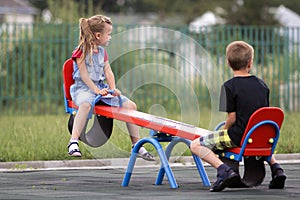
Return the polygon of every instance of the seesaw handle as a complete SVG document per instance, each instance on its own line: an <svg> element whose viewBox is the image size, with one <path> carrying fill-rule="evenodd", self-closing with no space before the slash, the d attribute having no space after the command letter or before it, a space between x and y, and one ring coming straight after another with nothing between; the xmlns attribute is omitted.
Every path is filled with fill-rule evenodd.
<svg viewBox="0 0 300 200"><path fill-rule="evenodd" d="M91 119L92 117L93 112L95 105L102 97L102 95L100 94L96 96L91 106L91 109L88 116L88 119ZM122 107L122 103L121 98L122 97L118 96L120 107ZM108 90L108 93L112 95L114 92L114 90Z"/></svg>

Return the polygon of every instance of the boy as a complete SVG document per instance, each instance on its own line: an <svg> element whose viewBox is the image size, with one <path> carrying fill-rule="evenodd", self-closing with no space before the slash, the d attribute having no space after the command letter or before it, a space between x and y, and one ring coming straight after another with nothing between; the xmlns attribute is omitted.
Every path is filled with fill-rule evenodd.
<svg viewBox="0 0 300 200"><path fill-rule="evenodd" d="M239 146L241 140L248 121L253 112L262 107L269 107L269 90L266 84L262 80L255 76L250 74L251 69L253 64L254 50L252 46L243 41L234 41L227 46L226 51L226 57L227 63L232 70L234 75L234 77L223 84L221 89L220 102L220 111L227 112L227 118L224 126L224 130L217 131L204 137L201 137L192 141L190 148L193 153L217 169L217 180L213 185L211 189L212 192L218 192L233 184L239 179L239 175L228 166L221 161L213 152L213 151L226 149ZM284 187L286 177L282 169L273 156L272 157L269 164L272 172L272 179L269 185L269 189L280 189Z"/></svg>

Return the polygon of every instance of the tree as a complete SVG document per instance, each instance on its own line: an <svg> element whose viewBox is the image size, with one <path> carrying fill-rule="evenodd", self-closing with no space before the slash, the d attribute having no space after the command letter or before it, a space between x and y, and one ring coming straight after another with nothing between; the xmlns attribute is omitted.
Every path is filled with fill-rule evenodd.
<svg viewBox="0 0 300 200"><path fill-rule="evenodd" d="M66 1L46 0L29 0L30 3L34 6L40 10L40 17L42 17L42 12L46 10L49 10L51 14L51 22L70 22L68 23L78 22L79 17L88 17L90 16L95 14L93 13L101 13L102 11L102 5L105 1L89 0L72 0Z"/></svg>
<svg viewBox="0 0 300 200"><path fill-rule="evenodd" d="M226 20L227 24L234 25L274 25L279 23L274 19L273 15L270 11L270 5L271 5L270 1L266 0L262 1L258 0L245 0L241 1L237 0L232 2L234 3L229 7L227 5L227 12L225 15Z"/></svg>
<svg viewBox="0 0 300 200"><path fill-rule="evenodd" d="M182 18L183 23L187 24L197 17L208 11L216 12L216 10L221 10L225 11L221 15L227 22L227 24L236 25L273 25L278 23L274 20L273 15L270 11L270 7L277 7L282 4L296 12L300 13L300 5L297 0L290 0L286 1L280 0L217 0L210 1L204 0L163 0L165 1L159 0L72 0L66 1L46 0L29 0L31 3L42 11L48 8L52 14L53 20L54 21L58 19L65 22L77 22L79 17L87 17L97 13L114 13L137 14L154 13L158 15L158 24L168 18L171 18L175 16Z"/></svg>

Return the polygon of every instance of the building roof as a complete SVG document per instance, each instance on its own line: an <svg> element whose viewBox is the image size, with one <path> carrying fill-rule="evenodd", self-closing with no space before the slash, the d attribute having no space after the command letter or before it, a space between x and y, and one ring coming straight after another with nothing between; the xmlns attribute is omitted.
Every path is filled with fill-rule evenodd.
<svg viewBox="0 0 300 200"><path fill-rule="evenodd" d="M32 15L37 14L38 10L31 5L27 0L0 0L0 14L27 14Z"/></svg>

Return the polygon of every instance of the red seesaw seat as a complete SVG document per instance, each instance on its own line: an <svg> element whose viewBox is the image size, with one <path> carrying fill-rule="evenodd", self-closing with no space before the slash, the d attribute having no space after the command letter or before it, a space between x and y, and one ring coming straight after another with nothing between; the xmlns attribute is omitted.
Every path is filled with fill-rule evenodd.
<svg viewBox="0 0 300 200"><path fill-rule="evenodd" d="M284 119L284 113L281 108L273 107L264 107L255 111L251 116L246 127L244 134L239 147L228 149L226 151L219 153L221 159L226 163L232 167L238 172L239 170L239 162L244 159L244 175L240 183L235 186L237 187L249 187L256 186L262 183L264 179L265 175L265 170L264 161L270 161L271 157L274 153L279 137L280 133L280 129ZM222 126L219 125L218 128Z"/></svg>

